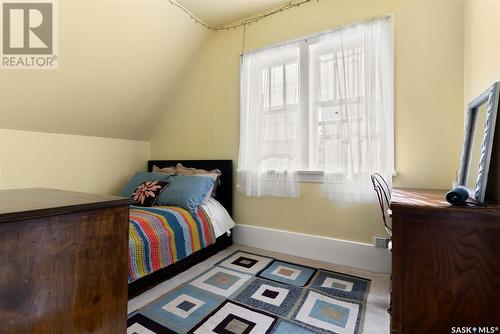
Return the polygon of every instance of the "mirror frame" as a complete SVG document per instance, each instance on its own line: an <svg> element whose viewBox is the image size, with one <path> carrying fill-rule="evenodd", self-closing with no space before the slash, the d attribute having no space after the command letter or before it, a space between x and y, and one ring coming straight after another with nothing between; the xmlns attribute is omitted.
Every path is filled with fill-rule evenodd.
<svg viewBox="0 0 500 334"><path fill-rule="evenodd" d="M500 82L496 82L478 97L469 103L466 116L464 140L460 165L458 176L458 185L468 190L470 197L481 203L485 202L485 195L493 143L497 113L499 102ZM473 136L476 124L478 110L481 105L486 102L486 114L485 125L483 131L483 141L481 145L481 150L478 171L478 175L475 188L471 189L466 186L471 165L471 152L473 141Z"/></svg>

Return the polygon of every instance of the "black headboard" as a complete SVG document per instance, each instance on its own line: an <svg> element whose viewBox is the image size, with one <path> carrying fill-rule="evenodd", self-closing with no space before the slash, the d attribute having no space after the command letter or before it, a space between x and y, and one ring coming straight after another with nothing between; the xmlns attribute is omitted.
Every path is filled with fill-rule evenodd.
<svg viewBox="0 0 500 334"><path fill-rule="evenodd" d="M217 189L215 198L223 205L232 217L233 201L233 171L232 160L148 160L148 171L152 171L153 165L163 168L164 167L175 166L179 163L186 167L191 167L208 170L217 169L221 170L220 183Z"/></svg>

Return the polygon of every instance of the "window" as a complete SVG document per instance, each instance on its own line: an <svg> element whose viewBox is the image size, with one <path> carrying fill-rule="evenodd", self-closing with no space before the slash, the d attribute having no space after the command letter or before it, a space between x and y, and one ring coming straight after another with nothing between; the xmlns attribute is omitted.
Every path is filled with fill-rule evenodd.
<svg viewBox="0 0 500 334"><path fill-rule="evenodd" d="M241 106L240 149L238 175L241 180L247 180L261 196L264 183L278 185L287 182L297 182L299 171L325 173L324 183L332 181L341 192L345 192L345 185L374 172L392 168L393 155L392 142L393 130L392 25L384 18L353 27L274 47L243 56L241 76ZM246 188L246 184L237 183L240 188Z"/></svg>

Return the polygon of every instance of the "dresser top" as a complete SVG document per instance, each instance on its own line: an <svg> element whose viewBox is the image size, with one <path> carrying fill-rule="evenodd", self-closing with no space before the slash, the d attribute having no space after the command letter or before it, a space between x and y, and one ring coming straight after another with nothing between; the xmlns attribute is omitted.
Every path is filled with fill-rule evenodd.
<svg viewBox="0 0 500 334"><path fill-rule="evenodd" d="M129 198L76 192L44 188L30 188L26 189L0 190L0 223L64 214L110 207L128 205L132 203Z"/></svg>
<svg viewBox="0 0 500 334"><path fill-rule="evenodd" d="M391 203L390 205L392 210L409 210L413 209L424 210L445 210L453 211L457 213L461 213L470 212L500 215L500 205L496 204L489 204L482 206L453 206L445 200L445 196L448 190L421 189L407 188L394 188L392 192Z"/></svg>
<svg viewBox="0 0 500 334"><path fill-rule="evenodd" d="M394 188L392 193L391 200L391 206L416 206L437 207L439 208L448 207L452 205L445 200L445 196L447 191L443 190L424 189L402 188Z"/></svg>

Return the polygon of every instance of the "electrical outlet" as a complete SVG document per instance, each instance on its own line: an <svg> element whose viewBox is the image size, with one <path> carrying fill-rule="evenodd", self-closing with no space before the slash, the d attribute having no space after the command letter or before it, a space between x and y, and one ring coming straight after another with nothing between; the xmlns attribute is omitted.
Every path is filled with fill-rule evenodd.
<svg viewBox="0 0 500 334"><path fill-rule="evenodd" d="M380 237L374 236L373 239L373 244L376 248L380 248L387 249L390 241L390 239L385 237Z"/></svg>

